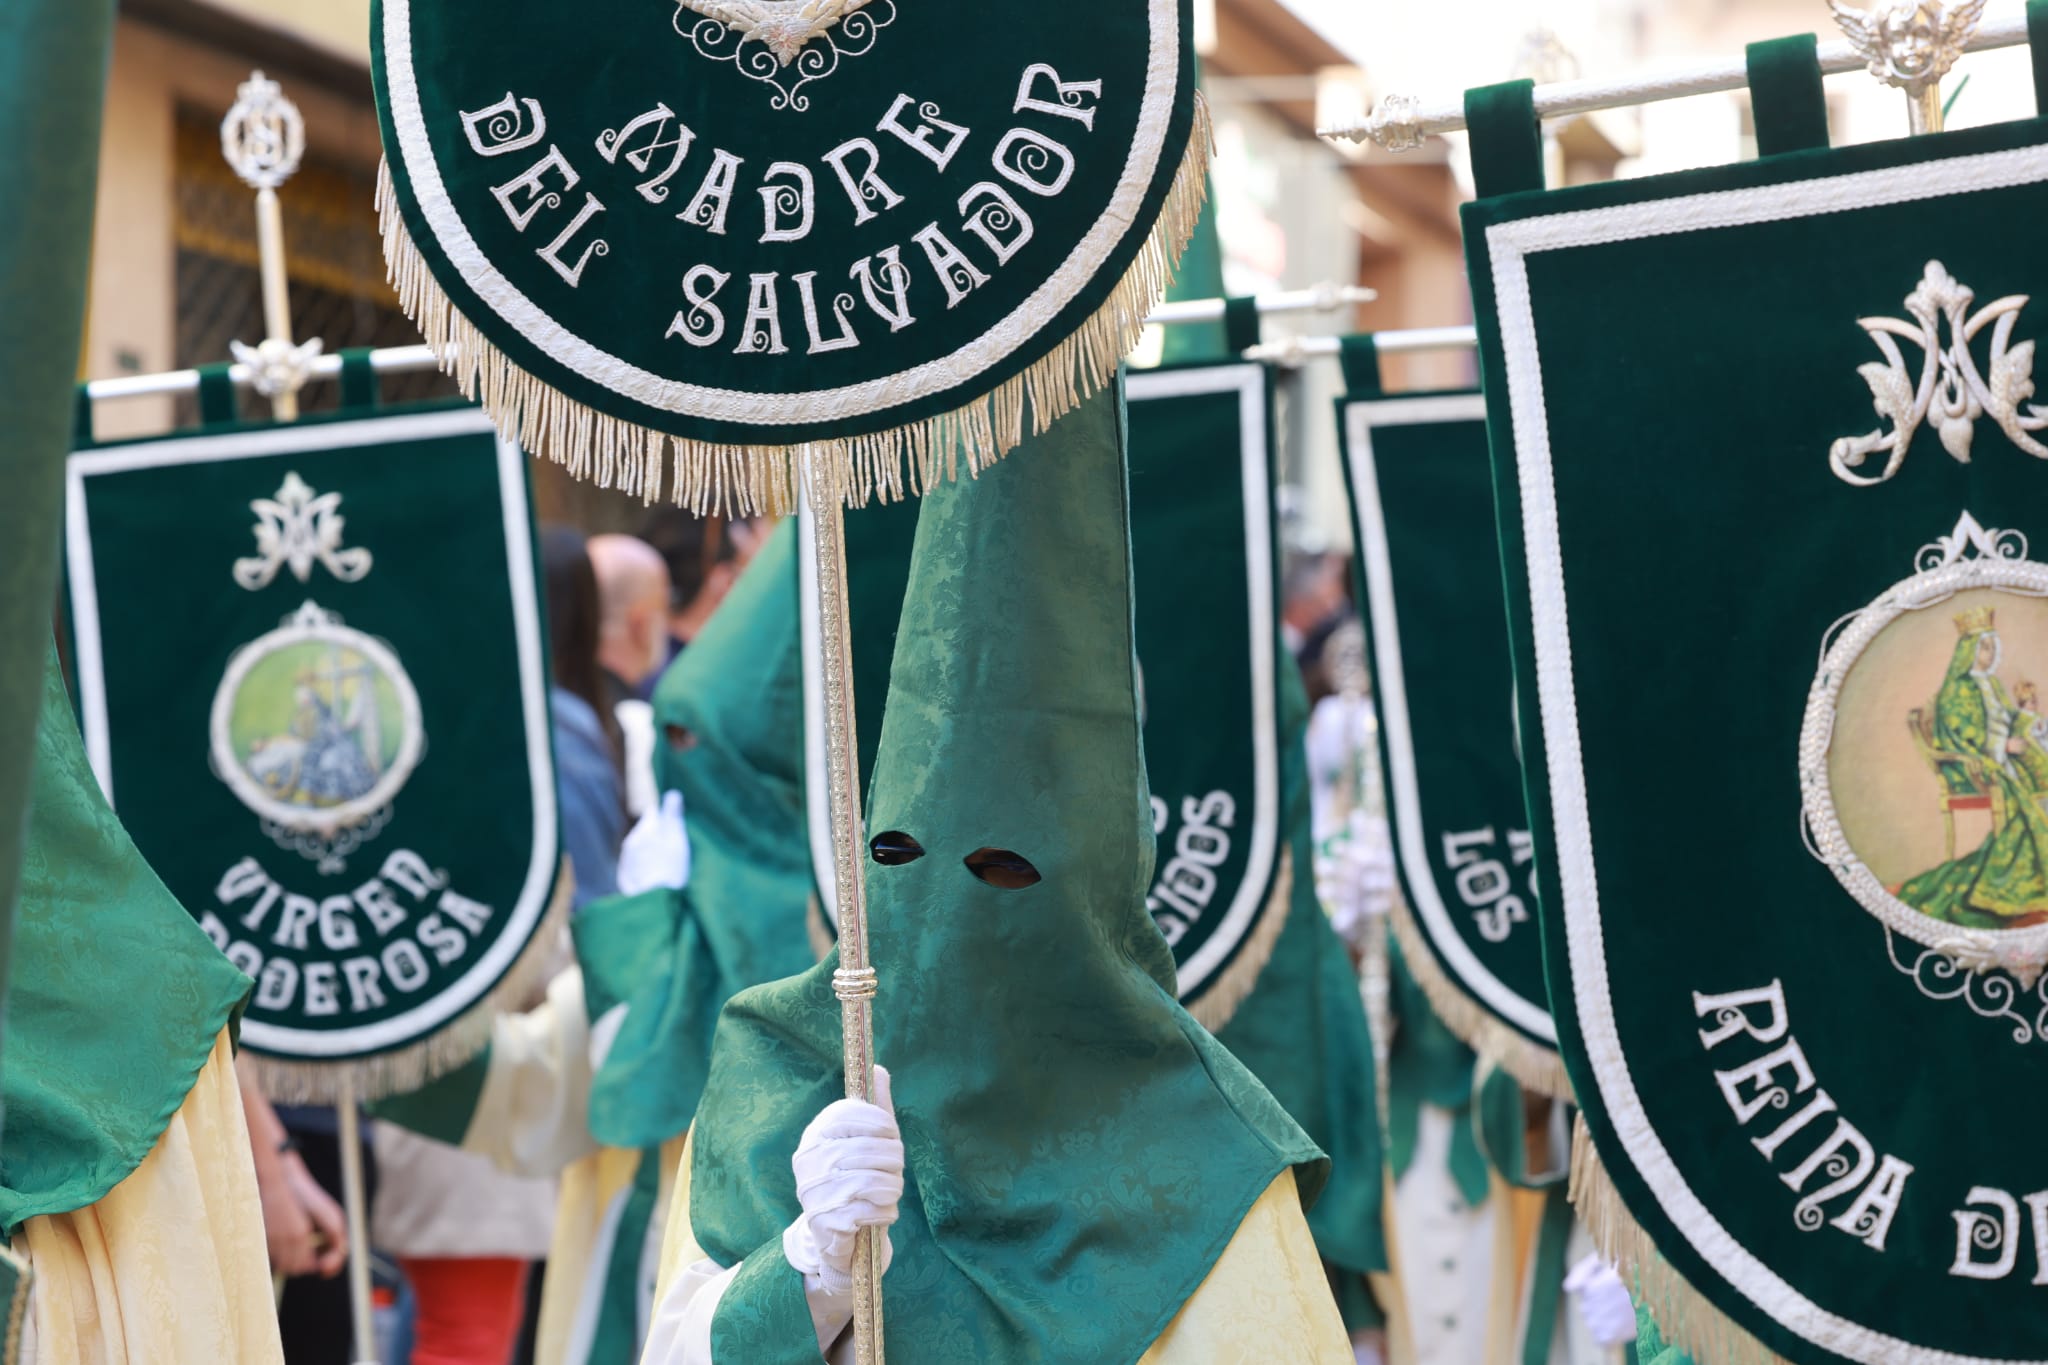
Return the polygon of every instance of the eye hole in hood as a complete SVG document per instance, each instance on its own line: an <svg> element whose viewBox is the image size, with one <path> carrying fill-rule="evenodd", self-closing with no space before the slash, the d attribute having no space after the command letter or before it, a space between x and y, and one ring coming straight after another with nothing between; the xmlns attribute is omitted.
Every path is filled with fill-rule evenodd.
<svg viewBox="0 0 2048 1365"><path fill-rule="evenodd" d="M687 752L697 747L698 739L695 733L687 727L677 724L669 724L664 727L664 738L671 751L679 753Z"/></svg>
<svg viewBox="0 0 2048 1365"><path fill-rule="evenodd" d="M984 847L964 859L967 868L976 878L989 885L1006 890L1025 889L1042 881L1041 875L1027 859L1011 851Z"/></svg>
<svg viewBox="0 0 2048 1365"><path fill-rule="evenodd" d="M875 836L870 843L871 856L876 863L886 866L899 866L913 862L925 856L925 850L913 837L899 831L888 831Z"/></svg>

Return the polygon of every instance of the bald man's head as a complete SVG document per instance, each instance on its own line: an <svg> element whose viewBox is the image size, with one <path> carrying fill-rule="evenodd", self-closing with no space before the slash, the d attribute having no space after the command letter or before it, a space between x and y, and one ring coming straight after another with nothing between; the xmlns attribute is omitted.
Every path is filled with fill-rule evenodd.
<svg viewBox="0 0 2048 1365"><path fill-rule="evenodd" d="M588 541L588 552L598 584L602 618L599 661L629 686L637 688L664 665L668 651L667 615L670 591L669 570L661 555L643 541L624 535L601 535Z"/></svg>

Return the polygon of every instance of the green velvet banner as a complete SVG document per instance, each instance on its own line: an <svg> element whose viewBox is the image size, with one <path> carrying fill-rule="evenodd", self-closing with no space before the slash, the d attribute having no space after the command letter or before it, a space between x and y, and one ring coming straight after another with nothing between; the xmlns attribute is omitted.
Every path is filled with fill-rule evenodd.
<svg viewBox="0 0 2048 1365"><path fill-rule="evenodd" d="M2048 672L2048 408L2037 399L2036 341L2047 332L2048 120L1788 156L1741 166L1482 202L1464 216L1482 338L1544 940L1562 1047L1598 1156L1576 1182L1587 1219L1632 1266L1667 1337L1711 1361L1730 1357L1727 1322L1785 1360L1900 1364L2047 1360L2048 1176L2030 1143L1976 1140L1978 1121L1995 1113L2001 1134L2030 1132L2048 1025L2048 734L2037 693Z"/></svg>
<svg viewBox="0 0 2048 1365"><path fill-rule="evenodd" d="M1254 985L1286 923L1288 896L1274 891L1279 876L1312 878L1312 868L1292 869L1283 805L1278 690L1283 655L1278 630L1272 455L1272 380L1263 365L1239 364L1132 373L1126 380L1131 465L1132 537L1147 770L1159 853L1147 906L1176 954L1182 1003L1211 1029L1222 1028Z"/></svg>
<svg viewBox="0 0 2048 1365"><path fill-rule="evenodd" d="M1522 1082L1559 1097L1567 1093L1544 978L1533 882L1534 849L1524 803L1484 401L1476 392L1340 401L1338 412L1380 726L1381 755L1403 898L1397 923L1410 964L1438 1012L1464 1040L1508 1066Z"/></svg>
<svg viewBox="0 0 2048 1365"><path fill-rule="evenodd" d="M977 464L1017 444L1026 383L1039 421L1063 412L1114 370L1196 221L1207 141L1198 137L1188 0L1104 0L1081 14L1062 6L926 5L893 0L591 0L581 4L378 1L373 12L374 71L389 169L387 244L408 310L500 419L537 450L623 488L661 482L671 435L679 497L787 506L800 459L847 481L854 496L946 475L958 443Z"/></svg>
<svg viewBox="0 0 2048 1365"><path fill-rule="evenodd" d="M241 1037L290 1094L332 1099L345 1073L364 1096L413 1088L482 1046L497 998L531 983L528 952L556 902L560 856L547 697L547 669L524 460L474 409L438 409L221 431L79 451L71 457L66 566L82 724L92 767L146 859L229 959L256 981Z"/></svg>

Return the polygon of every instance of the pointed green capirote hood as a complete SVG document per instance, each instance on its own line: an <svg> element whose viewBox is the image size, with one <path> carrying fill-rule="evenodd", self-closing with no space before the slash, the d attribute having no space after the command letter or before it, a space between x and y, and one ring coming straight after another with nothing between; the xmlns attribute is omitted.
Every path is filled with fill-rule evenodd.
<svg viewBox="0 0 2048 1365"><path fill-rule="evenodd" d="M611 1146L646 1148L684 1133L704 1089L717 1019L727 1000L745 988L799 973L814 964L805 919L812 886L804 807L803 710L795 522L774 532L706 627L664 674L654 694L655 774L661 791L680 790L693 853L688 888L613 899L588 906L573 927L593 1017L622 1002L628 1013L592 1088L592 1133Z"/></svg>
<svg viewBox="0 0 2048 1365"><path fill-rule="evenodd" d="M252 989L251 981L230 964L148 866L107 804L89 767L53 649L47 657L4 1027L6 1052L0 1080L7 1124L0 1152L0 1229L9 1235L30 1216L74 1211L100 1200L143 1161L183 1102L218 1040Z"/></svg>
<svg viewBox="0 0 2048 1365"><path fill-rule="evenodd" d="M889 1355L897 1365L1129 1365L1144 1353L1207 1275L1251 1204L1290 1165L1312 1199L1324 1175L1322 1157L1268 1093L1174 1002L1172 958L1143 906L1153 850L1138 730L1121 401L1114 391L1092 399L975 481L933 491L923 506L873 785L868 830L910 836L925 854L903 865L867 864L878 1058L891 1069L909 1169L886 1294ZM700 1245L722 1264L747 1263L721 1300L712 1338L718 1365L774 1365L816 1358L816 1341L798 1278L781 1257L779 1235L799 1210L788 1166L804 1126L839 1091L839 1008L830 988L837 955L801 977L745 993L727 1006L696 1131L690 1216ZM987 848L1026 858L1043 880L1011 891L978 880L967 859Z"/></svg>

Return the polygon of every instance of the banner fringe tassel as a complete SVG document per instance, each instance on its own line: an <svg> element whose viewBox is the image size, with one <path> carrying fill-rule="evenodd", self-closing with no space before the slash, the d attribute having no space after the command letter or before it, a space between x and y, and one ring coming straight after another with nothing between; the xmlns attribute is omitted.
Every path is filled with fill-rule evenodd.
<svg viewBox="0 0 2048 1365"><path fill-rule="evenodd" d="M1700 1365L1790 1365L1785 1359L1732 1321L1671 1267L1629 1212L1605 1170L1582 1114L1575 1120L1569 1196L1579 1218L1602 1253L1616 1265L1668 1344L1690 1355Z"/></svg>
<svg viewBox="0 0 2048 1365"><path fill-rule="evenodd" d="M1401 948L1406 967L1421 988L1432 1009L1453 1034L1479 1054L1480 1059L1508 1073L1525 1088L1552 1098L1570 1101L1572 1094L1563 1059L1555 1050L1531 1042L1478 1003L1443 972L1403 896L1395 894L1389 916L1393 932Z"/></svg>
<svg viewBox="0 0 2048 1365"><path fill-rule="evenodd" d="M1034 435L1113 382L1118 365L1138 345L1147 317L1163 296L1202 213L1213 140L1209 110L1198 93L1190 142L1154 228L1108 300L1067 339L991 393L953 411L891 430L793 445L720 444L670 436L594 410L523 371L454 308L413 241L399 209L388 161L380 164L376 197L389 279L405 312L465 397L481 404L505 436L564 467L572 477L638 497L648 506L666 498L703 516L788 515L806 490L817 506L899 501L966 474L975 477L1024 441L1027 405Z"/></svg>
<svg viewBox="0 0 2048 1365"><path fill-rule="evenodd" d="M1294 872L1291 848L1283 848L1263 915L1254 933L1245 941L1229 965L1203 995L1187 1008L1191 1016L1212 1034L1223 1030L1255 987L1291 917Z"/></svg>
<svg viewBox="0 0 2048 1365"><path fill-rule="evenodd" d="M266 1097L278 1104L335 1105L350 1088L357 1100L367 1102L413 1092L471 1062L490 1041L497 1016L525 1008L539 995L562 962L562 940L567 928L574 884L565 860L545 910L531 940L505 976L485 996L427 1040L389 1053L331 1062L277 1059L246 1050L242 1055L252 1065Z"/></svg>

